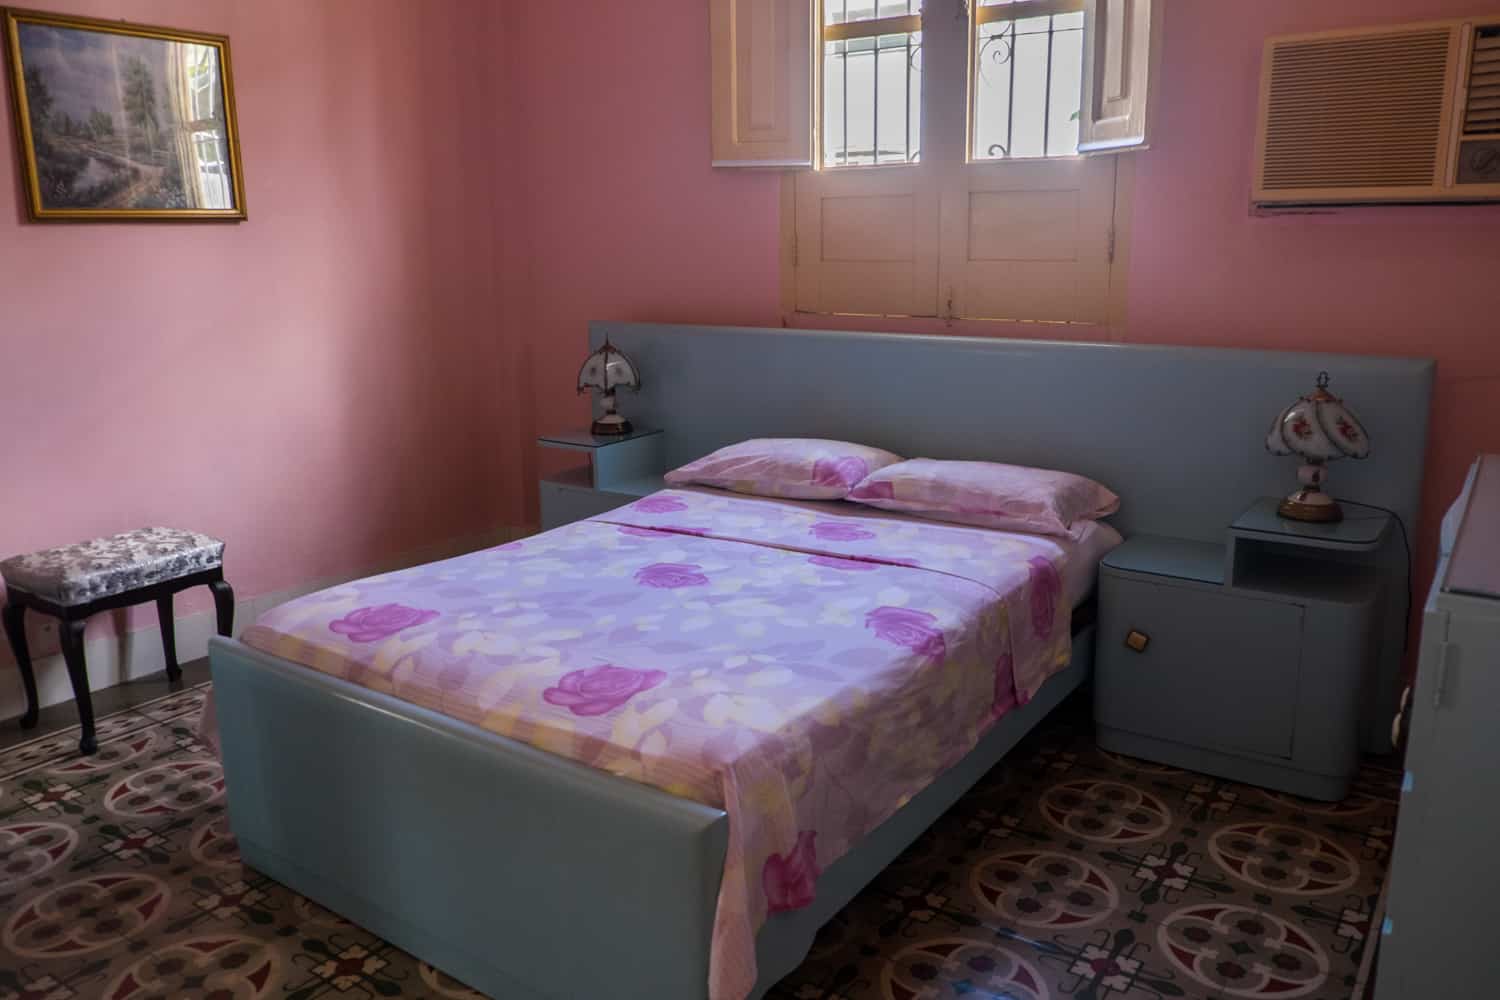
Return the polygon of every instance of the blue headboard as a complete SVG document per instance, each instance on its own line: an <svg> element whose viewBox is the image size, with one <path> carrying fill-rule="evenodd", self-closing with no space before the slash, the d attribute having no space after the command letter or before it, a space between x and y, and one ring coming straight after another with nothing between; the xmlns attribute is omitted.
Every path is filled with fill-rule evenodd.
<svg viewBox="0 0 1500 1000"><path fill-rule="evenodd" d="M639 364L644 384L639 394L623 394L619 408L639 424L662 427L669 468L730 443L757 436L829 437L880 446L906 456L989 460L1070 470L1104 482L1122 497L1122 510L1112 521L1123 533L1157 533L1208 541L1222 539L1228 523L1258 496L1283 494L1295 485L1295 459L1268 456L1262 442L1274 416L1327 369L1334 392L1345 398L1367 427L1373 446L1369 460L1337 462L1330 471L1331 488L1337 495L1394 509L1413 525L1418 512L1434 361L1366 356L818 331L598 322L591 324L590 343L596 348L607 335Z"/></svg>

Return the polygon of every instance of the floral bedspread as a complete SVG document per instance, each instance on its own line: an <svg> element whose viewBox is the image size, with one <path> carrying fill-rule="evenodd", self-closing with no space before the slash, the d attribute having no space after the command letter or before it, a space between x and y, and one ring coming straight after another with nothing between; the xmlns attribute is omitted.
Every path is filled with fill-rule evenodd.
<svg viewBox="0 0 1500 1000"><path fill-rule="evenodd" d="M742 1000L756 981L754 937L769 915L811 903L819 873L967 752L1002 713L1029 698L1069 658L1069 610L1062 601L1059 568L1068 551L1054 540L909 519L844 516L772 500L667 489L606 515L503 546L326 590L269 610L241 639L256 648L572 759L727 811L730 844L716 913L709 990L711 1000Z"/></svg>

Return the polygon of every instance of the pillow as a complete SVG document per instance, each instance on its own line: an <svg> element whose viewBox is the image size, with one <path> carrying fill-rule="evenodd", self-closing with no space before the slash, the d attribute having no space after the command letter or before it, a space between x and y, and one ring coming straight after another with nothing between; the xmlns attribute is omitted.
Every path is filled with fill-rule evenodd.
<svg viewBox="0 0 1500 1000"><path fill-rule="evenodd" d="M996 463L915 459L883 468L863 481L847 496L848 500L888 510L906 512L937 520L1037 534L1072 535L1074 523L1102 518L1118 510L1119 500L1115 494L1090 479L1070 473Z"/></svg>
<svg viewBox="0 0 1500 1000"><path fill-rule="evenodd" d="M869 473L901 461L900 456L872 447L834 440L779 438L752 439L726 447L668 473L664 479L671 485L701 484L747 494L799 499L841 499Z"/></svg>

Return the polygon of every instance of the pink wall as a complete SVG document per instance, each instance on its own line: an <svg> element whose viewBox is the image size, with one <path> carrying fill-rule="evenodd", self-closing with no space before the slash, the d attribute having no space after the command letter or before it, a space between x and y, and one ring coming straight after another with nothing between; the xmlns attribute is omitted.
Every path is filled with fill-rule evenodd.
<svg viewBox="0 0 1500 1000"><path fill-rule="evenodd" d="M1253 217L1246 211L1261 43L1270 34L1473 14L1476 6L1464 0L1347 0L1320 3L1194 4L1169 4L1162 101L1154 146L1139 162L1126 334L1129 340L1426 356L1440 361L1421 528L1421 594L1430 579L1438 522L1476 452L1500 450L1500 315L1495 308L1494 281L1500 270L1500 207L1359 208L1320 216Z"/></svg>
<svg viewBox="0 0 1500 1000"><path fill-rule="evenodd" d="M484 0L431 4L391 0L65 0L31 2L71 12L226 33L231 35L249 214L246 224L37 225L26 222L8 106L0 144L0 427L0 554L156 523L192 527L227 539L227 574L242 598L366 568L399 553L524 521L515 472L514 403L500 337L494 265L504 236L493 231L487 135L494 99L486 49L504 38Z"/></svg>
<svg viewBox="0 0 1500 1000"><path fill-rule="evenodd" d="M1469 14L1470 0L1265 0L1237 4L1172 0L1166 12L1164 61L1151 150L1135 153L1137 177L1126 326L1091 336L1141 342L1436 356L1441 364L1421 547L1424 578L1429 571L1436 521L1476 450L1500 450L1500 339L1493 285L1500 270L1500 207L1368 208L1317 216L1255 218L1248 208L1256 96L1263 40L1268 34ZM708 72L706 4L653 0L624 5L597 0L582 4L527 4L518 25L525 123L522 185L536 208L526 223L534 270L525 332L533 351L538 421L551 424L579 417L570 389L588 319L612 319L779 325L778 178L769 173L714 171L708 165ZM854 326L992 335L1049 336L1048 327L1007 328L963 323L858 321Z"/></svg>
<svg viewBox="0 0 1500 1000"><path fill-rule="evenodd" d="M0 449L0 554L155 522L193 526L228 539L230 578L246 597L358 570L407 550L535 519L536 427L577 420L584 408L570 390L588 320L598 318L779 325L779 176L708 168L706 4L666 0L569 4L380 0L32 0L61 10L227 32L233 38L250 222L233 225L31 225L25 219L11 131L0 142L0 189L12 194L0 217L0 418L8 432ZM1236 4L1171 2L1153 149L1135 155L1137 179L1127 324L1107 335L1129 341L1435 355L1442 362L1422 548L1429 564L1436 516L1475 450L1500 448L1500 345L1490 303L1500 252L1500 208L1362 209L1315 217L1253 218L1246 206L1260 41L1269 33L1468 13L1461 0L1273 0ZM1049 329L906 321L861 326L1032 337Z"/></svg>

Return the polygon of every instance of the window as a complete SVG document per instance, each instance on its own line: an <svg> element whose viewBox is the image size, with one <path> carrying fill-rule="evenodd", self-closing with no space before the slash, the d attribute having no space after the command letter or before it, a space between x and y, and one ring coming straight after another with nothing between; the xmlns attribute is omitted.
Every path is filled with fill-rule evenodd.
<svg viewBox="0 0 1500 1000"><path fill-rule="evenodd" d="M920 159L922 25L921 0L824 0L821 34L822 52L821 162L826 166L874 165L884 163L914 163Z"/></svg>
<svg viewBox="0 0 1500 1000"><path fill-rule="evenodd" d="M198 206L208 208L229 208L233 205L232 179L229 167L227 142L224 133L217 49L208 45L198 46L185 46L186 74L190 120L200 127L189 133L189 140L193 145L198 176L195 180L198 192Z"/></svg>
<svg viewBox="0 0 1500 1000"><path fill-rule="evenodd" d="M795 166L789 281L796 311L1100 324L1107 321L1117 207L1114 157L1082 155L1143 145L1146 84L1162 0L710 0L715 35L715 164ZM810 65L810 80L790 87L795 99L783 103L776 83Z"/></svg>
<svg viewBox="0 0 1500 1000"><path fill-rule="evenodd" d="M971 62L972 144L969 156L974 160L1069 156L1077 154L1082 94L1084 1L1032 2L1025 0L982 0L975 11Z"/></svg>

